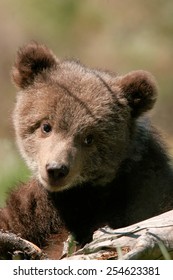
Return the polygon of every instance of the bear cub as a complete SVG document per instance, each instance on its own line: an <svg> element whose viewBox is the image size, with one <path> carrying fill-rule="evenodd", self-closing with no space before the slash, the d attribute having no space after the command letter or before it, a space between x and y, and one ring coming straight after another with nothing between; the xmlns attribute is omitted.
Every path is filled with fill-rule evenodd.
<svg viewBox="0 0 173 280"><path fill-rule="evenodd" d="M35 43L30 43L19 50L12 71L13 81L19 90L14 111L13 118L17 141L21 154L34 175L29 182L12 191L7 200L5 207L0 210L0 228L17 234L41 247L46 249L50 258L60 258L62 251L62 245L69 232L73 234L76 240L81 246L90 241L95 230L106 225L115 228L124 227L172 209L173 205L173 174L168 154L157 131L150 123L145 113L153 107L157 98L157 85L151 74L145 71L133 71L125 75L119 76L113 73L89 68L73 60L59 60L46 46ZM52 245L54 240L57 247Z"/></svg>

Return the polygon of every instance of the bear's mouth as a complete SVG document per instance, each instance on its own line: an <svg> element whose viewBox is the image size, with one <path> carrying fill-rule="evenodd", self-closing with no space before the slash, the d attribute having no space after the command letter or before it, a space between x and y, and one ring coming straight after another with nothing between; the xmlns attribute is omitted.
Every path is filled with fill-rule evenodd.
<svg viewBox="0 0 173 280"><path fill-rule="evenodd" d="M48 190L52 192L57 192L62 191L66 189L68 189L74 186L75 183L73 182L76 182L75 178L73 178L70 176L63 177L54 179L53 180L46 176L46 178L42 176L39 173L39 180L43 186L44 187Z"/></svg>
<svg viewBox="0 0 173 280"><path fill-rule="evenodd" d="M46 185L46 187L49 191L54 192L60 191L65 189L69 188L69 184L67 180L64 178L60 178L55 180L50 180L50 179L47 181L45 181Z"/></svg>

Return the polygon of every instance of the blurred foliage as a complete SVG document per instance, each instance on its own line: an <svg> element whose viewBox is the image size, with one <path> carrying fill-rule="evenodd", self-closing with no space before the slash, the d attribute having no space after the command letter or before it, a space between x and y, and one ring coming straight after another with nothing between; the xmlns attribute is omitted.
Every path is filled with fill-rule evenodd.
<svg viewBox="0 0 173 280"><path fill-rule="evenodd" d="M10 72L14 59L17 48L27 42L33 40L47 44L60 57L69 57L78 58L84 63L91 66L113 70L118 73L125 73L131 70L140 69L151 71L158 81L159 89L159 98L152 116L153 122L164 130L172 145L173 132L172 119L172 105L173 99L172 95L173 85L172 79L173 71L173 0L128 0L124 1L118 0L44 0L0 0L0 7L0 84L1 88L0 95L1 100L0 107L1 128L0 131L0 154L1 158L0 169L0 202L2 198L5 189L19 180L25 179L28 173L24 167L24 163L20 161L15 148L11 143L14 142L11 115L15 100L15 90L10 80Z"/></svg>
<svg viewBox="0 0 173 280"><path fill-rule="evenodd" d="M29 179L29 172L26 167L24 163L16 151L12 142L6 139L1 139L0 142L0 156L1 160L0 167L0 205L2 205L4 201L7 188L8 189L12 189L10 188L15 187L16 183L25 180Z"/></svg>

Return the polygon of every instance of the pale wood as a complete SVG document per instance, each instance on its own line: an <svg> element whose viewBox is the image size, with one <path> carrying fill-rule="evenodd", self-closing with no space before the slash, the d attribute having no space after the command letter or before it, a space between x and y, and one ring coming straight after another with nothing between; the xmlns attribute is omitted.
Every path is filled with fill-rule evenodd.
<svg viewBox="0 0 173 280"><path fill-rule="evenodd" d="M149 259L169 259L173 258L173 210L172 210L163 214L141 222L135 224L124 228L113 230L107 227L102 229L97 230L94 234L92 243L87 244L81 249L68 258L69 259L80 259L84 260L103 259L122 259L126 260Z"/></svg>

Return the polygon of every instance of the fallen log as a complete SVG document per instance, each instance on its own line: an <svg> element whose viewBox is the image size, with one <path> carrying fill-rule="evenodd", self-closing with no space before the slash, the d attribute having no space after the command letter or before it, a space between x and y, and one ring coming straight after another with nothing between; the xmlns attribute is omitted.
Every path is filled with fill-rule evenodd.
<svg viewBox="0 0 173 280"><path fill-rule="evenodd" d="M141 222L135 224L124 228L113 230L107 227L97 230L94 234L92 243L87 244L81 249L76 252L72 255L65 259L80 259L84 260L105 259L141 260L158 259L173 259L173 210L172 210L163 214Z"/></svg>
<svg viewBox="0 0 173 280"><path fill-rule="evenodd" d="M118 260L116 259L128 260L173 259L173 210L149 219L124 228L114 230L108 227L101 228L96 231L93 236L93 241L86 245L82 248L75 252L76 242L70 236L64 245L63 260L96 260L111 259ZM35 245L28 241L23 239L12 233L0 231L0 259L6 259L10 254L12 259L47 259L47 258L43 251Z"/></svg>

